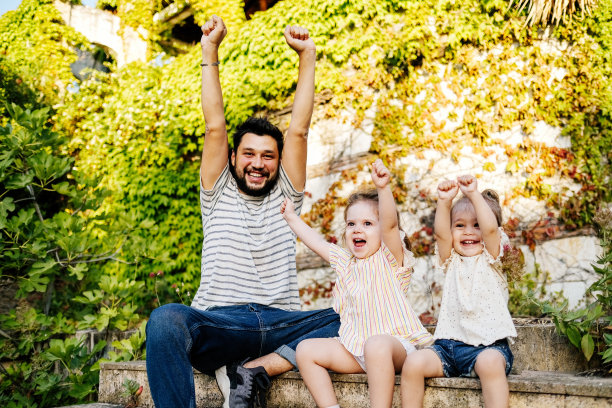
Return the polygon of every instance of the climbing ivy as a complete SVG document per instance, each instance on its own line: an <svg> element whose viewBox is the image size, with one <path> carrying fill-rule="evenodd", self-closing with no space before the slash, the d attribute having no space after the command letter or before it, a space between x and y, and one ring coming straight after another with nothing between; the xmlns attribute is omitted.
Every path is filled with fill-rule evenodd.
<svg viewBox="0 0 612 408"><path fill-rule="evenodd" d="M450 152L457 160L461 146L471 146L476 153L490 155L492 146L502 146L508 156L507 172L519 174L526 169L530 176L510 194L530 196L549 202L568 229L588 224L598 202L611 200L606 186L609 169L609 120L610 90L606 80L609 74L609 5L603 3L592 18L551 29L525 28L524 17L507 8L504 1L384 1L378 2L327 0L300 4L284 1L246 21L232 2L228 35L220 50L222 88L229 131L257 111L281 109L289 104L295 87L297 56L285 45L282 32L287 23L308 26L318 48L316 91L331 90L334 96L324 109L330 117L347 108L355 110L357 126L368 108L377 105L371 152L384 158L395 171L397 181L404 178L397 158L429 148ZM103 175L103 185L114 193L105 205L107 210L132 211L156 219L160 230L148 240L171 251L170 262L144 265L136 272L127 267L123 272L143 276L162 269L169 284L184 284L193 292L199 279L199 251L201 232L197 203L199 158L204 128L199 106L200 83L199 47L170 60L161 68L137 62L115 73L82 83L80 93L70 95L56 118L59 129L73 136L69 147L79 167ZM525 138L517 145L509 145L499 134L518 127L526 136L531 134L537 121L560 127L572 141L572 149L552 147ZM342 199L330 193L312 209L328 208L329 215L306 215L327 224ZM197 19L202 23L213 11L213 2L193 1ZM582 195L550 183L559 177L574 181L582 189ZM495 164L489 161L482 171L495 170ZM437 115L442 109L449 112L445 118ZM406 196L399 188L397 198Z"/></svg>
<svg viewBox="0 0 612 408"><path fill-rule="evenodd" d="M382 157L394 174L394 195L404 209L434 207L425 187L405 180L406 167L398 160L412 154L422 159L424 149L435 149L459 160L463 146L487 158L498 147L509 157L504 171L524 180L506 195L508 200L524 195L546 201L552 215L568 229L590 225L596 208L612 199L609 190L612 96L612 1L600 1L592 16L550 28L525 26L525 15L508 8L503 0L328 0L282 1L246 20L240 1L194 0L189 2L200 25L214 12L226 20L229 32L220 49L220 71L229 133L250 115L289 107L296 84L298 56L286 46L282 33L287 24L307 26L317 45L316 92L334 95L323 107L326 117L338 117L345 111L355 112L353 125L358 126L372 106L376 113L370 154ZM50 119L39 120L38 134L19 122L7 127L9 110L0 106L2 136L52 134L56 143L30 155L22 161L35 163L46 154L52 163L65 163L58 175L66 189L40 184L40 193L54 196L42 223L30 208L14 209L25 176L15 175L14 189L2 181L2 213L18 231L20 227L43 245L30 249L39 259L17 250L1 254L15 264L3 270L3 276L23 280L26 305L0 319L4 328L20 331L28 350L9 343L4 356L27 356L33 347L47 347L49 338L33 332L65 333L78 327L121 328L135 325L134 316L143 316L159 304L175 301L187 303L199 284L202 231L198 202L198 172L205 124L200 109L200 50L197 44L178 56L161 58L163 65L137 61L108 74L96 74L78 84L78 92L65 91L75 82L68 65L76 59L75 47L88 47L84 38L63 24L51 0L24 0L19 8L0 17L0 97L26 108L52 107L47 111L12 108L18 118L51 115ZM365 162L341 173L326 195L315 202L303 217L334 241L334 228L346 185L359 186ZM152 17L164 7L164 2L105 0L99 3L120 15L124 27L148 30L152 58L162 49L160 29ZM110 252L115 259L90 265L86 271L50 256L65 248L51 242L73 242L84 235L84 241L97 243L86 254ZM32 365L15 368L2 391L27 396L30 391L18 387L31 383L43 390L52 389L43 373L54 353L47 353L48 360L33 380ZM572 147L553 147L528 138L541 122L560 128ZM432 253L431 228L424 219L422 229L411 234L416 255ZM47 316L41 306L50 282L65 276L48 309L65 312ZM78 218L72 195L97 192L87 213ZM127 224L129 239L121 246L104 231ZM519 219L512 222L527 244L534 244L535 237ZM90 356L71 340L63 344L85 364ZM522 141L510 144L501 134L519 128ZM74 231L43 227L51 222L60 225L63 220L73 220ZM481 172L494 171L499 164L490 160ZM84 387L74 398L83 399L92 389ZM312 292L327 297L329 287ZM53 377L54 384L62 383L62 377ZM128 296L135 304L120 302Z"/></svg>
<svg viewBox="0 0 612 408"><path fill-rule="evenodd" d="M89 43L84 36L64 24L58 11L53 5L53 0L23 0L17 10L7 12L0 17L0 59L2 66L8 67L15 77L16 84L25 84L35 95L32 102L44 103L50 105L55 105L66 93L67 86L75 81L69 65L77 59L76 52L76 47L89 48Z"/></svg>

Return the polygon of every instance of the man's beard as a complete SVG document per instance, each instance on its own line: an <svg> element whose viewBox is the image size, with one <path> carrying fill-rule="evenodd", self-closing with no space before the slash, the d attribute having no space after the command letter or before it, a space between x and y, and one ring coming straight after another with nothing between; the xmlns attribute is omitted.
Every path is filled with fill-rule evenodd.
<svg viewBox="0 0 612 408"><path fill-rule="evenodd" d="M278 172L273 176L275 177L269 179L260 187L255 188L249 187L246 181L246 173L250 170L246 169L241 176L238 175L234 166L230 164L230 169L240 191L248 195L256 197L261 197L266 195L273 189L277 182L278 178ZM262 175L268 178L269 173L261 171Z"/></svg>

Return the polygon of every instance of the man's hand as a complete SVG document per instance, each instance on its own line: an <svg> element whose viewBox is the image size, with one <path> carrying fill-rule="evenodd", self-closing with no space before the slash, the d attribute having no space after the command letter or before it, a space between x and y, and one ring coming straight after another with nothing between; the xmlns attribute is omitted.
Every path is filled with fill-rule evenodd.
<svg viewBox="0 0 612 408"><path fill-rule="evenodd" d="M315 51L316 49L314 42L309 36L308 30L305 28L297 26L287 26L285 29L284 34L287 44L294 50L299 54L306 50L311 50Z"/></svg>
<svg viewBox="0 0 612 408"><path fill-rule="evenodd" d="M451 201L457 194L459 190L457 182L453 180L447 180L442 182L438 186L438 196L440 200Z"/></svg>
<svg viewBox="0 0 612 408"><path fill-rule="evenodd" d="M464 175L457 178L458 185L460 189L464 195L468 196L472 193L477 192L477 181L475 177L471 175Z"/></svg>
<svg viewBox="0 0 612 408"><path fill-rule="evenodd" d="M227 29L221 18L216 15L212 15L212 17L202 26L202 30L201 45L203 49L208 46L212 46L218 48L223 40L227 33Z"/></svg>
<svg viewBox="0 0 612 408"><path fill-rule="evenodd" d="M372 165L372 169L371 174L372 180L375 186L379 189L385 188L388 184L390 180L390 173L388 169L384 165L381 159L377 159Z"/></svg>

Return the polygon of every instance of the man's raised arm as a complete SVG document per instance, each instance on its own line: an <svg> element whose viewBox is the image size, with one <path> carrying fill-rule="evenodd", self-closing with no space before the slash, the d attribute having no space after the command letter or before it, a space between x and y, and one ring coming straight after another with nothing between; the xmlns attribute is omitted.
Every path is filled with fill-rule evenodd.
<svg viewBox="0 0 612 408"><path fill-rule="evenodd" d="M286 41L291 48L296 51L299 57L299 69L297 86L293 104L291 121L286 135L282 158L283 167L296 190L303 191L306 179L307 143L308 132L313 111L316 52L314 41L309 36L307 29L296 26L287 26L284 33Z"/></svg>
<svg viewBox="0 0 612 408"><path fill-rule="evenodd" d="M206 127L201 167L201 184L207 190L212 188L228 161L228 142L222 94L219 76L219 64L218 49L227 32L225 25L220 17L213 15L202 27L203 34L201 39L202 57L202 76L201 101Z"/></svg>

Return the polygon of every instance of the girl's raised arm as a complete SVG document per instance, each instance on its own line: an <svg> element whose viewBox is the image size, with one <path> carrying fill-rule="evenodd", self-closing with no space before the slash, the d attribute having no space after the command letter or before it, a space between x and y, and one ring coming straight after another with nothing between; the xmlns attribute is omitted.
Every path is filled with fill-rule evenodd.
<svg viewBox="0 0 612 408"><path fill-rule="evenodd" d="M500 243L501 237L498 228L497 218L480 192L478 191L476 178L470 175L466 175L458 178L459 187L464 195L470 200L475 210L478 223L483 239L487 251L495 258L499 255Z"/></svg>
<svg viewBox="0 0 612 408"><path fill-rule="evenodd" d="M291 229L304 244L327 262L330 260L330 243L325 240L323 236L318 233L304 222L295 212L293 203L290 198L285 198L280 210Z"/></svg>
<svg viewBox="0 0 612 408"><path fill-rule="evenodd" d="M438 249L438 254L442 263L447 260L450 256L453 244L452 240L451 225L451 212L452 202L458 191L458 186L456 182L447 180L440 183L437 190L438 194L438 200L435 214L434 227L434 234Z"/></svg>
<svg viewBox="0 0 612 408"><path fill-rule="evenodd" d="M394 256L399 265L403 267L403 260L404 256L403 249L403 245L400 233L397 213L397 209L393 195L389 185L390 177L390 173L379 158L372 165L371 177L377 189L379 202L378 206L379 218L382 240Z"/></svg>

